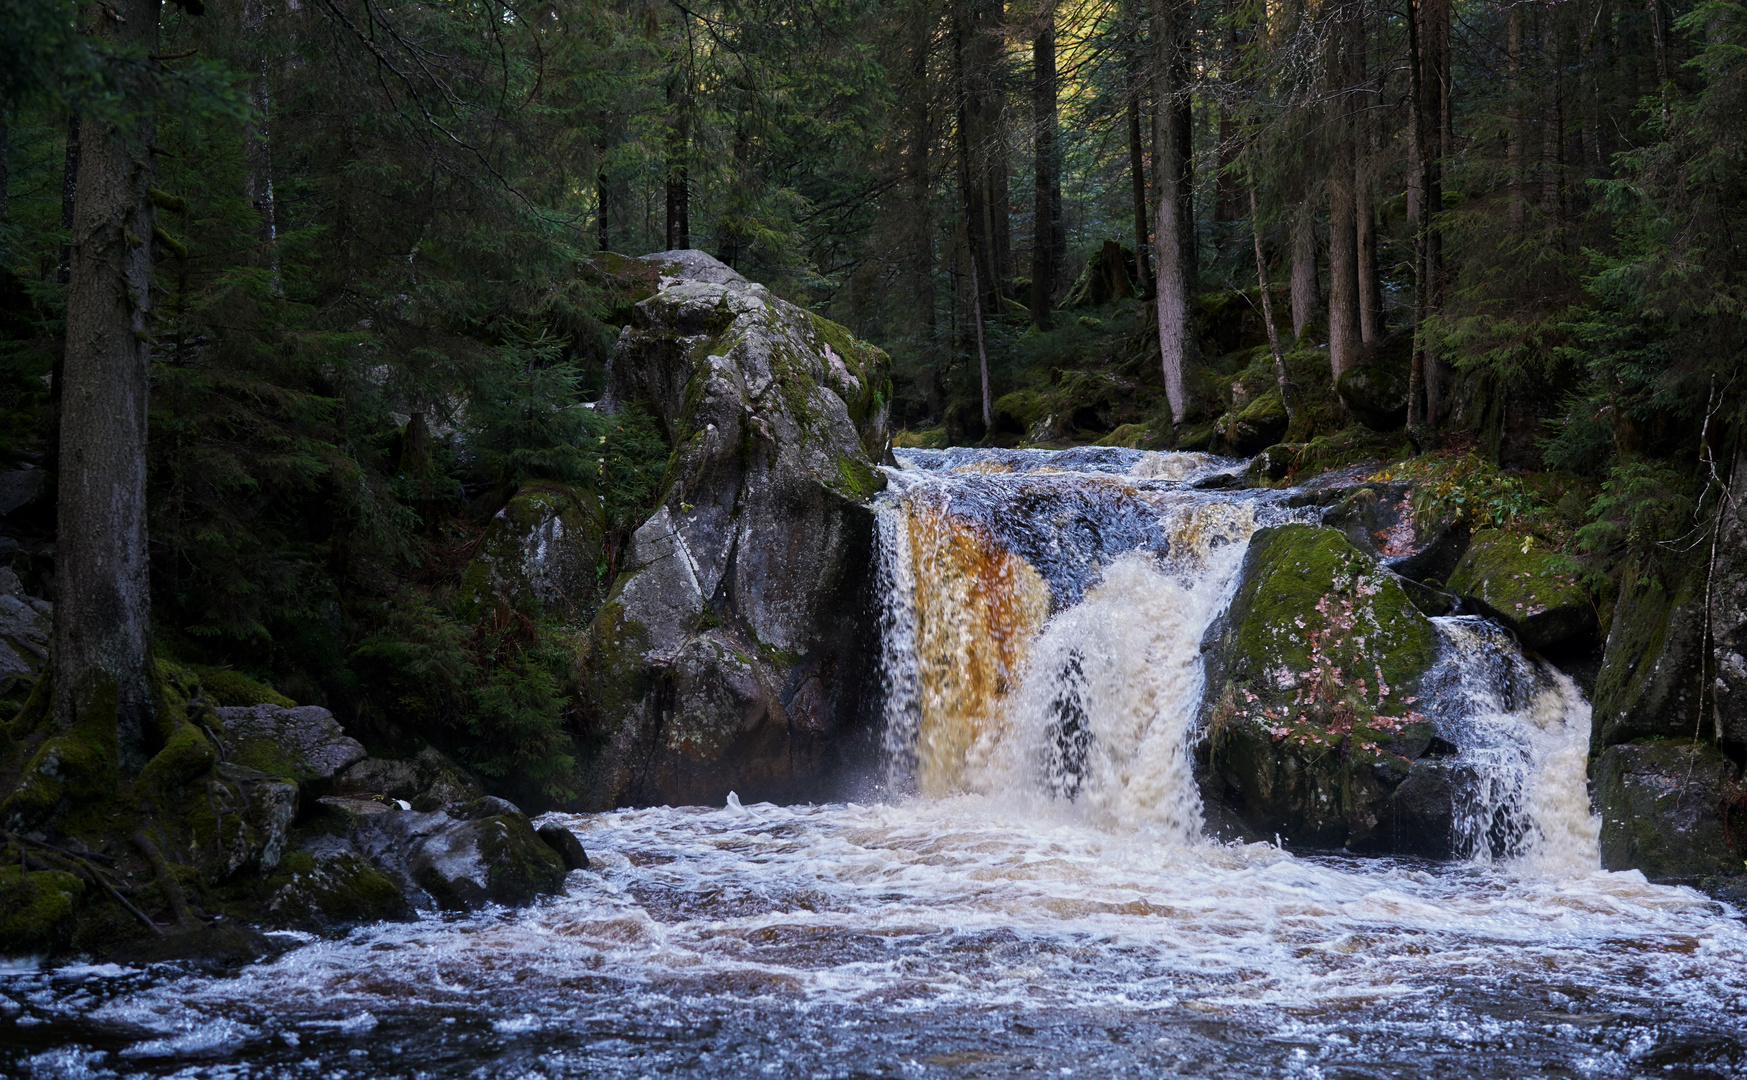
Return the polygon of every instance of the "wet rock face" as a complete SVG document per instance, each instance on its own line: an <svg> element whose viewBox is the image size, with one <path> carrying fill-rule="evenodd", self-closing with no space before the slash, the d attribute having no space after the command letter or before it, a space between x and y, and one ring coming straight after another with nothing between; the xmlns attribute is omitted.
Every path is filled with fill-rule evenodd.
<svg viewBox="0 0 1747 1080"><path fill-rule="evenodd" d="M1537 547L1531 537L1484 529L1476 534L1446 585L1480 611L1512 629L1526 649L1538 652L1593 638L1596 628L1595 610L1569 561Z"/></svg>
<svg viewBox="0 0 1747 1080"><path fill-rule="evenodd" d="M1735 875L1742 871L1742 858L1730 841L1724 818L1732 812L1738 829L1747 817L1730 803L1738 797L1734 765L1714 746L1685 739L1669 739L1610 746L1600 753L1593 765L1594 797L1602 820L1601 849L1603 868L1611 870L1639 869L1651 880L1697 883L1708 877Z"/></svg>
<svg viewBox="0 0 1747 1080"><path fill-rule="evenodd" d="M232 762L302 784L327 780L367 756L364 746L346 735L328 710L316 706L283 707L270 704L240 707L224 707L213 710L222 726L221 738Z"/></svg>
<svg viewBox="0 0 1747 1080"><path fill-rule="evenodd" d="M1438 768L1432 726L1416 708L1418 687L1436 659L1436 632L1392 576L1334 529L1291 524L1255 533L1229 613L1214 624L1202 646L1207 658L1203 745L1198 749L1204 799L1228 806L1253 836L1316 846L1447 855L1448 826L1433 819L1450 808L1419 789L1436 785L1436 777L1418 778L1417 771Z"/></svg>
<svg viewBox="0 0 1747 1080"><path fill-rule="evenodd" d="M525 814L506 804L469 808L460 819L442 811L426 812L390 810L365 815L355 832L352 842L396 884L414 906L422 909L473 910L491 903L519 905L560 889L565 870L561 857L537 836Z"/></svg>
<svg viewBox="0 0 1747 1080"><path fill-rule="evenodd" d="M752 799L792 799L807 795L838 758L838 735L854 722L865 663L857 641L862 590L870 569L873 516L867 502L884 484L873 465L885 448L890 381L886 356L834 325L773 296L700 252L649 256L660 268L662 290L638 304L609 365L608 407L638 401L664 426L674 447L663 504L635 534L623 569L591 629L588 660L597 752L582 808L645 803L714 803L736 789Z"/></svg>
<svg viewBox="0 0 1747 1080"><path fill-rule="evenodd" d="M11 568L0 566L0 710L20 704L48 660L52 607L47 601L27 594Z"/></svg>

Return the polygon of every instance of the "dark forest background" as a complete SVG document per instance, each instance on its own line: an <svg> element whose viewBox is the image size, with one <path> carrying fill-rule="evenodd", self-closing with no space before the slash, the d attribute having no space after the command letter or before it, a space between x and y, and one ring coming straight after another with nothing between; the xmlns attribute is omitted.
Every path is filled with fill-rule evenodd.
<svg viewBox="0 0 1747 1080"><path fill-rule="evenodd" d="M535 801L564 798L573 771L579 629L595 596L562 610L473 605L458 584L491 517L526 483L554 483L594 499L608 530L599 588L655 496L669 451L647 417L591 411L624 310L594 254L697 247L888 350L898 373L894 417L911 441L1112 441L1146 447L1204 446L1248 373L1279 374L1295 446L1337 439L1352 425L1332 384L1349 367L1398 364L1413 387L1405 427L1378 443L1447 499L1543 533L1605 588L1622 566L1689 560L1724 492L1716 467L1742 429L1747 329L1747 5L1719 0L1326 0L1001 3L996 0L591 0L536 4L283 0L165 6L158 53L120 56L80 32L98 5L26 0L0 14L0 467L54 469L69 233L82 123L145 110L155 119L157 176L150 458L154 649L175 662L264 682L382 742L430 739ZM53 499L8 516L0 552L30 589L53 597ZM1182 333L1159 333L1160 311L1185 312ZM115 73L149 68L152 93Z"/></svg>

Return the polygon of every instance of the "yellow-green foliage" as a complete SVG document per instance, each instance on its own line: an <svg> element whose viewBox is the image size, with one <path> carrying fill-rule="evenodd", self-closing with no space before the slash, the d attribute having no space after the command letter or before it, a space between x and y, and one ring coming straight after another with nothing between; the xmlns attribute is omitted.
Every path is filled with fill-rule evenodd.
<svg viewBox="0 0 1747 1080"><path fill-rule="evenodd" d="M949 436L944 425L913 431L905 429L897 432L893 435L893 447L898 448L929 449L941 449L950 445Z"/></svg>

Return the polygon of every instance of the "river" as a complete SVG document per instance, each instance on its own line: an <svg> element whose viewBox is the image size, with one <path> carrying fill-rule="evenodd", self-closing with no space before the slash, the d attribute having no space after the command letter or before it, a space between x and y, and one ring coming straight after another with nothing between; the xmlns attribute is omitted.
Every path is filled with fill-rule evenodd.
<svg viewBox="0 0 1747 1080"><path fill-rule="evenodd" d="M600 815L552 815L580 835L594 865L570 874L563 894L525 909L367 926L220 977L173 968L20 964L0 975L0 1072L29 1077L1104 1077L1721 1077L1747 1074L1747 931L1738 912L1695 891L1601 870L1582 774L1589 709L1572 683L1475 620L1442 620L1438 719L1466 741L1468 858L1447 862L1306 852L1212 837L1190 772L1201 636L1224 605L1250 530L1303 515L1284 494L1199 491L1190 485L1233 464L1184 454L955 452L909 453L880 511L886 757L830 804L627 809Z"/></svg>

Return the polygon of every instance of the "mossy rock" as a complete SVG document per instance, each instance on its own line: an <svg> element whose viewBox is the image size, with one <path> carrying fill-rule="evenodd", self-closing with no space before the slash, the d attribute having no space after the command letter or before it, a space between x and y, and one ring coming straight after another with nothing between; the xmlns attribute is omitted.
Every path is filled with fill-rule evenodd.
<svg viewBox="0 0 1747 1080"><path fill-rule="evenodd" d="M265 683L232 669L199 665L187 665L196 676L206 696L217 706L246 706L265 704L294 708L297 702Z"/></svg>
<svg viewBox="0 0 1747 1080"><path fill-rule="evenodd" d="M525 483L490 523L475 556L463 574L460 595L461 615L469 618L496 601L523 610L548 610L565 614L587 609L599 586L598 569L601 562L604 527L601 505L596 497L559 484L538 481Z"/></svg>
<svg viewBox="0 0 1747 1080"><path fill-rule="evenodd" d="M330 930L366 922L406 920L414 915L413 909L393 879L361 856L348 842L324 837L286 856L268 883L271 895L265 907L272 922L281 927L311 931Z"/></svg>
<svg viewBox="0 0 1747 1080"><path fill-rule="evenodd" d="M1607 747L1593 763L1594 801L1601 820L1601 858L1605 870L1639 869L1651 880L1694 884L1707 876L1739 874L1743 868L1742 854L1729 842L1731 831L1725 825L1725 814L1747 818L1738 808L1741 797L1738 770L1715 746L1683 739L1641 741Z"/></svg>
<svg viewBox="0 0 1747 1080"><path fill-rule="evenodd" d="M1228 416L1225 421L1224 438L1226 445L1233 453L1243 456L1252 455L1277 442L1285 433L1288 421L1283 401L1277 387L1259 395L1247 403L1243 409Z"/></svg>
<svg viewBox="0 0 1747 1080"><path fill-rule="evenodd" d="M1389 800L1434 742L1431 725L1413 708L1420 683L1436 659L1436 632L1394 577L1333 529L1294 524L1257 531L1245 559L1241 582L1226 616L1208 633L1205 755L1212 796L1228 804L1257 836L1280 836L1310 846L1394 851L1399 823Z"/></svg>
<svg viewBox="0 0 1747 1080"><path fill-rule="evenodd" d="M942 449L950 445L950 438L944 425L912 431L907 429L896 432L893 437L892 444L894 448L905 449Z"/></svg>
<svg viewBox="0 0 1747 1080"><path fill-rule="evenodd" d="M1653 572L1631 568L1622 582L1593 695L1593 725L1592 754L1599 754L1603 747L1647 737L1691 737L1700 723L1699 698L1706 619L1701 589L1702 572L1670 580Z"/></svg>
<svg viewBox="0 0 1747 1080"><path fill-rule="evenodd" d="M1396 365L1382 362L1372 362L1353 366L1344 371L1336 382L1336 390L1342 402L1355 419L1380 433L1402 429L1406 420L1409 388L1407 371Z"/></svg>
<svg viewBox="0 0 1747 1080"><path fill-rule="evenodd" d="M1503 623L1517 635L1524 648L1537 652L1593 637L1596 629L1595 608L1577 579L1577 572L1570 560L1541 546L1533 537L1493 530L1477 531L1446 584L1447 590L1463 597L1483 613Z"/></svg>
<svg viewBox="0 0 1747 1080"><path fill-rule="evenodd" d="M48 955L64 949L73 937L78 903L84 893L84 884L73 874L55 870L23 870L15 866L0 867L0 956Z"/></svg>

